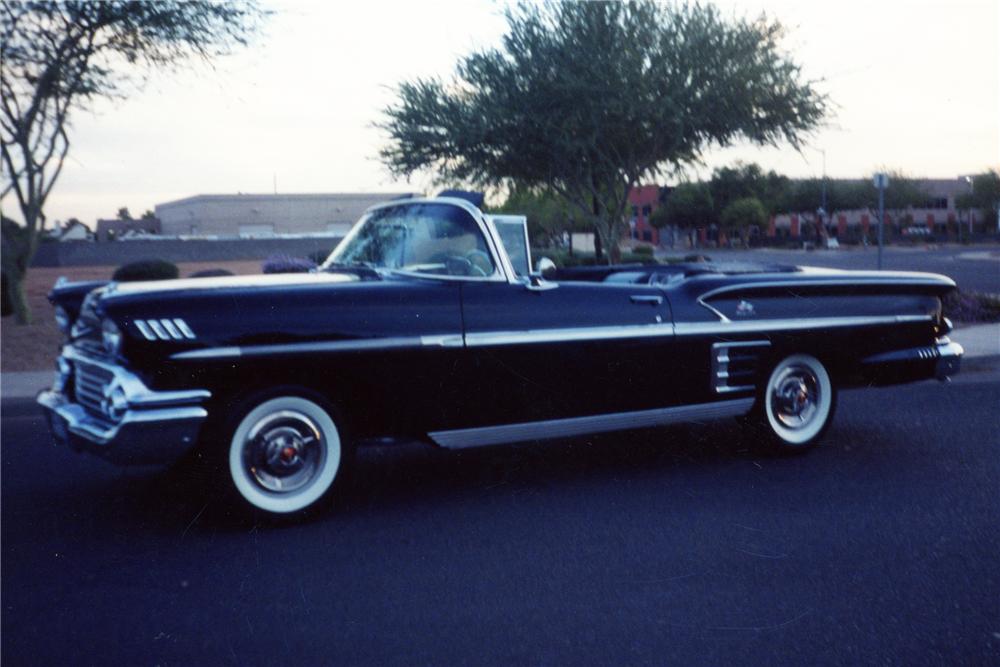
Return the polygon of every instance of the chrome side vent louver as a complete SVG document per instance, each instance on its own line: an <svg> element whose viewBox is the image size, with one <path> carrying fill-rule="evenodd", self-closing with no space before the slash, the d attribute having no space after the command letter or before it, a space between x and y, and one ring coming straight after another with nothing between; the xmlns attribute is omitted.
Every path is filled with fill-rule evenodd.
<svg viewBox="0 0 1000 667"><path fill-rule="evenodd" d="M769 341L746 341L744 342L734 342L716 343L712 345L711 372L711 379L712 387L716 393L724 393L754 390L756 386L759 358L766 347L771 346Z"/></svg>
<svg viewBox="0 0 1000 667"><path fill-rule="evenodd" d="M162 318L158 319L134 320L135 325L144 338L151 341L160 340L176 340L195 339L195 334L182 318Z"/></svg>

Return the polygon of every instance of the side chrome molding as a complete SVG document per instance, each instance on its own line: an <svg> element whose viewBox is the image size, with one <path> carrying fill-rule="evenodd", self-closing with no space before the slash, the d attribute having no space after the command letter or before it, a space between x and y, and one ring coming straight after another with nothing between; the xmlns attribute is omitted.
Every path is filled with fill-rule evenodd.
<svg viewBox="0 0 1000 667"><path fill-rule="evenodd" d="M465 335L457 334L306 342L298 343L211 347L175 353L170 357L174 360L208 359L239 357L431 347L476 347L569 342L580 342L653 337L729 335L747 333L765 333L931 321L933 317L929 315L899 315L788 319L777 320L663 323L597 327L538 329L540 330L472 332Z"/></svg>
<svg viewBox="0 0 1000 667"><path fill-rule="evenodd" d="M397 349L428 347L463 347L463 342L461 334L442 335L364 339L277 344L251 345L239 347L235 346L205 348L175 353L170 357L174 360L213 359L241 357L252 357L311 353L357 351Z"/></svg>
<svg viewBox="0 0 1000 667"><path fill-rule="evenodd" d="M893 315L891 316L858 316L805 318L714 322L683 322L675 324L675 331L677 336L704 335L721 335L741 333L762 333L831 328L856 327L930 321L934 318L930 315Z"/></svg>
<svg viewBox="0 0 1000 667"><path fill-rule="evenodd" d="M466 334L466 346L473 347L562 342L608 340L630 338L674 336L674 325L666 323L617 326L545 329L522 331L507 331L475 332Z"/></svg>
<svg viewBox="0 0 1000 667"><path fill-rule="evenodd" d="M526 441L547 439L687 422L723 418L745 414L752 408L754 398L747 398L631 412L617 413L474 428L432 432L428 435L440 446L450 449L461 449Z"/></svg>

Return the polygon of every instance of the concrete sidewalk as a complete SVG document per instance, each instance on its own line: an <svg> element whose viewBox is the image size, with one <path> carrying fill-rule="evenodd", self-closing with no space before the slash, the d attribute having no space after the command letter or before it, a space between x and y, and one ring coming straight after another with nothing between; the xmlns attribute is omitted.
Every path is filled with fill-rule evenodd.
<svg viewBox="0 0 1000 667"><path fill-rule="evenodd" d="M1000 366L1000 323L994 323L958 328L951 333L950 338L963 346L965 350L962 366L963 371L989 370ZM33 398L37 393L51 384L55 370L8 373L0 374L0 399L26 398Z"/></svg>

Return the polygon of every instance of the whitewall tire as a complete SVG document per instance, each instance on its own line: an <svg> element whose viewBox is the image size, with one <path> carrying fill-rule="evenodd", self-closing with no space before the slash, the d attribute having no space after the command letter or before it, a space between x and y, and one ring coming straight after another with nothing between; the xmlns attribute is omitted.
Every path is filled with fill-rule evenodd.
<svg viewBox="0 0 1000 667"><path fill-rule="evenodd" d="M832 420L835 404L835 390L827 371L819 360L809 355L797 354L785 358L776 365L770 374L760 400L763 426L768 430L772 443L780 450L789 451L809 448L819 440Z"/></svg>
<svg viewBox="0 0 1000 667"><path fill-rule="evenodd" d="M343 448L340 433L330 414L316 403L300 396L288 395L271 398L256 405L238 423L229 444L228 459L229 478L241 498L258 510L276 514L295 513L310 507L326 495L337 480L343 466Z"/></svg>

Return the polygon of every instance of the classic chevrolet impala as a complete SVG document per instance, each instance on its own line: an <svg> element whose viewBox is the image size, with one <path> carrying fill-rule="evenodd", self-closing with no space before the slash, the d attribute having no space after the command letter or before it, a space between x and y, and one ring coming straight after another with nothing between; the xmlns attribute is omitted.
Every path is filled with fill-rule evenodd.
<svg viewBox="0 0 1000 667"><path fill-rule="evenodd" d="M358 445L417 439L454 449L741 416L762 443L777 451L801 451L818 442L833 417L838 388L907 382L956 374L963 349L946 338L951 325L941 314L941 297L956 287L948 277L923 273L849 272L782 266L697 263L660 266L620 266L532 273L524 224L490 216L460 197L398 200L371 208L316 273L191 279L153 282L57 285L51 296L67 338L52 388L38 395L56 441L123 463L165 463L190 455L211 461L236 502L273 514L293 513L308 508L338 486Z"/></svg>

